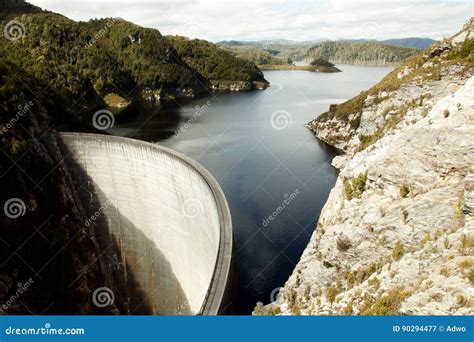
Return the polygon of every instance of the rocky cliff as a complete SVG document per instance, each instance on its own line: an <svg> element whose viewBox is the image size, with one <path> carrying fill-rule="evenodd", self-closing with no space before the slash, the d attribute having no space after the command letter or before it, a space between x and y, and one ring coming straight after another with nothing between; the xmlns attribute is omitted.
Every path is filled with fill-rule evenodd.
<svg viewBox="0 0 474 342"><path fill-rule="evenodd" d="M341 105L331 106L330 110L307 124L317 137L344 152L333 160L333 165L341 172L323 210L315 231L296 268L275 301L266 306L258 303L254 314L307 314L318 315L365 314L394 315L398 314L429 315L474 314L474 57L474 21L472 18L458 34L441 42L422 54L406 61L374 87Z"/></svg>

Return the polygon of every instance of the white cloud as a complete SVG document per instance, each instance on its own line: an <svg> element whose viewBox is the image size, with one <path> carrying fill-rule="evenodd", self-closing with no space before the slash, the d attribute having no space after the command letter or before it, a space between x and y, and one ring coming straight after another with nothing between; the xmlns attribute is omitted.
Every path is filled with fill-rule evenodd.
<svg viewBox="0 0 474 342"><path fill-rule="evenodd" d="M453 2L449 1L362 1L280 0L266 1L248 0L228 1L208 0L194 1L190 0L166 1L141 0L137 1L125 0L68 1L58 0L30 0L33 4L65 15L76 20L87 20L100 17L120 17L146 27L158 28L163 34L175 34L214 41L231 39L239 40L279 39L310 40L320 38L373 38L380 39L410 37L429 37L437 39L448 36L457 31L474 13L474 2L470 1Z"/></svg>

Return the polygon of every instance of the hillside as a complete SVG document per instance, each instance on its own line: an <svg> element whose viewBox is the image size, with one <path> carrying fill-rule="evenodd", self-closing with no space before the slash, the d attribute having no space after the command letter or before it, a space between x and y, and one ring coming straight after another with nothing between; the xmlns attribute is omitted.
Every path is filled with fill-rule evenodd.
<svg viewBox="0 0 474 342"><path fill-rule="evenodd" d="M215 45L206 41L195 39L191 40L185 37L177 36L167 36L166 38L185 62L205 77L218 89L219 85L228 84L240 84L240 88L247 90L251 88L254 89L263 89L268 86L268 82L264 79L263 74L254 63L248 61L234 56Z"/></svg>
<svg viewBox="0 0 474 342"><path fill-rule="evenodd" d="M56 123L51 118L60 118L66 109L61 106L61 100L53 92L43 92L47 84L22 70L12 63L0 59L0 136L2 152L0 158L1 187L0 202L4 204L0 221L0 259L2 263L0 270L0 314L64 314L111 313L111 309L99 309L90 303L90 293L106 280L100 265L96 262L99 255L90 231L83 228L86 216L79 205L59 153L58 144L52 126ZM18 299L19 284L28 284L28 291L24 290ZM79 280L71 286L73 279Z"/></svg>
<svg viewBox="0 0 474 342"><path fill-rule="evenodd" d="M397 46L401 47L410 48L415 48L420 50L424 50L426 49L437 42L438 41L428 38L422 38L412 37L414 38L409 38L391 39L383 40L382 43L389 45Z"/></svg>
<svg viewBox="0 0 474 342"><path fill-rule="evenodd" d="M328 60L333 63L338 64L370 65L383 66L395 65L401 62L407 58L416 54L418 50L387 45L379 42L357 42L353 43L349 42L326 41L312 47L298 57L304 59L316 59L320 58Z"/></svg>
<svg viewBox="0 0 474 342"><path fill-rule="evenodd" d="M259 65L273 64L278 65L290 64L294 62L303 61L310 61L314 59L324 59L336 64L372 65L377 66L393 66L398 64L407 58L416 54L418 49L422 46L428 45L431 40L420 38L408 38L406 39L398 39L383 41L351 40L331 41L327 40L316 44L309 42L294 42L286 44L281 44L276 41L248 42L240 42L236 41L224 42L219 43L221 48L240 58L245 59Z"/></svg>
<svg viewBox="0 0 474 342"><path fill-rule="evenodd" d="M205 58L193 64L208 75L207 77L186 62L166 38L162 36L158 30L144 28L117 18L94 20L87 22L75 22L61 15L40 10L24 2L8 0L1 22L2 26L15 20L9 39L1 39L0 44L0 58L11 61L39 79L50 80L55 91L62 94L65 100L84 98L84 93L88 95L87 100L95 99L95 94L101 98L110 93L115 93L126 99L133 99L141 96L158 98L181 97L192 97L207 93L211 88L210 77L225 77L222 81L252 82L259 81L266 85L265 80L255 67L228 54L221 53L215 49L212 53L212 44L207 45L208 51ZM203 51L202 46L205 42L189 41L186 46L197 45L192 48ZM213 67L219 68L218 74L211 75L208 71Z"/></svg>
<svg viewBox="0 0 474 342"><path fill-rule="evenodd" d="M375 86L343 104L330 106L330 110L307 124L318 138L341 150L343 154L334 158L333 164L339 171L339 176L318 221L316 229L297 266L274 303L264 306L258 303L254 314L368 315L474 315L474 80L474 19L470 19L458 34L407 60Z"/></svg>

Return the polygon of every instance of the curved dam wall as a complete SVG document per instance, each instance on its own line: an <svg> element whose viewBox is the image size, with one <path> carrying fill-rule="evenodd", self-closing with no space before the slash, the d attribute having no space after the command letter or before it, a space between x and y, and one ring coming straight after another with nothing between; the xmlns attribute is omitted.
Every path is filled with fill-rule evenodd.
<svg viewBox="0 0 474 342"><path fill-rule="evenodd" d="M223 193L215 179L200 165L186 156L158 145L132 139L102 135L77 133L60 133L62 153L82 206L88 215L85 226L92 230L97 242L100 261L104 271L104 286L111 288L115 296L115 302L119 313L176 315L183 314L199 314L210 315L222 313L230 306L233 270L232 263L232 233L230 213Z"/></svg>

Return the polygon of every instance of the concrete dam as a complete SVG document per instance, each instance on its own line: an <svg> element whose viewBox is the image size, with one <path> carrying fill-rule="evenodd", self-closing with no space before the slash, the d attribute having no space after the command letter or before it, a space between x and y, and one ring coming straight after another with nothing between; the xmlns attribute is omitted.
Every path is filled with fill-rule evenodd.
<svg viewBox="0 0 474 342"><path fill-rule="evenodd" d="M105 278L103 286L112 290L118 313L133 314L178 315L213 315L231 312L233 305L236 273L232 255L233 244L231 218L227 202L221 188L211 174L198 163L182 154L155 144L126 138L104 135L76 133L60 133L59 137L61 151L81 205L87 214L86 226L97 241L98 254Z"/></svg>

